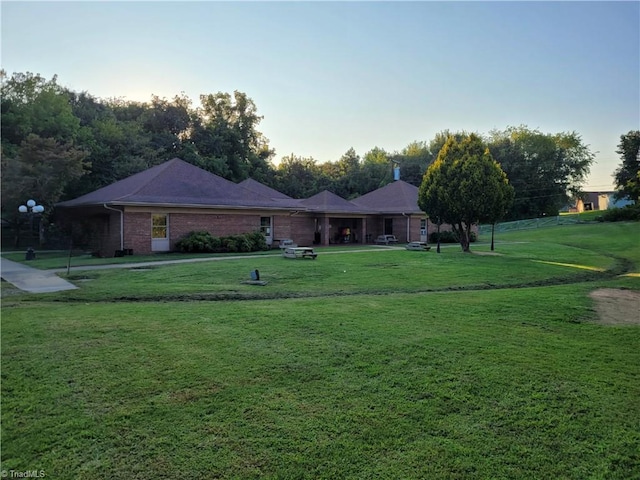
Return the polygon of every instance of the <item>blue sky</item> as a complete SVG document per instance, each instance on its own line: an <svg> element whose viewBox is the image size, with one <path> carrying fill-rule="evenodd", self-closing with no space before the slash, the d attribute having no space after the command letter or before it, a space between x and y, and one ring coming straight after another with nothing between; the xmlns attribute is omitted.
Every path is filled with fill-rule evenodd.
<svg viewBox="0 0 640 480"><path fill-rule="evenodd" d="M56 73L60 84L101 98L116 97L146 101L153 94L169 98L184 91L197 105L200 94L240 90L253 99L263 120L259 128L276 151L276 161L290 153L323 162L337 160L352 146L360 156L377 146L393 153L416 141L429 141L442 129L475 131L481 134L522 124L549 133L576 131L597 155L586 190L611 189L613 172L621 161L615 152L621 134L640 128L640 2L136 2L2 2L2 68L9 73L31 71L49 78Z"/></svg>

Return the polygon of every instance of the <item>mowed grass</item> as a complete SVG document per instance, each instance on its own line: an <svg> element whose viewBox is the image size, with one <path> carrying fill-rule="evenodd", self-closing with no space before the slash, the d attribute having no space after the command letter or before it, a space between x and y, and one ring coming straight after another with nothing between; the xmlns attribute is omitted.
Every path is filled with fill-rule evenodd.
<svg viewBox="0 0 640 480"><path fill-rule="evenodd" d="M358 247L350 249L320 248L318 260L294 260L282 258L277 254L214 259L208 261L167 265L151 265L130 269L85 270L80 267L60 275L83 288L49 295L58 301L159 301L178 300L268 299L336 295L382 294L468 289L488 289L556 284L615 275L630 267L628 263L606 251L576 245L568 245L535 239L528 241L518 239L499 245L492 256L488 244L473 245L471 249L480 255L465 255L456 244L443 246L442 253L407 251L402 247L391 249L384 247L373 248L363 251ZM260 271L260 278L268 285L258 286L249 284L251 270ZM38 295L34 297L39 301L48 296ZM582 225L570 227L576 231Z"/></svg>
<svg viewBox="0 0 640 480"><path fill-rule="evenodd" d="M498 247L501 256L466 255L451 247L441 253L394 250L322 255L314 262L269 258L217 261L136 271L71 272L92 277L78 291L5 297L2 307L2 470L43 469L49 478L143 479L162 478L460 478L568 478L637 478L640 474L640 327L599 325L588 292L603 285L640 290L640 279L616 276L619 269L637 269L639 224L558 227L541 232L500 237ZM257 267L269 283L264 287L240 284ZM534 260L599 267L605 272L541 263ZM214 294L228 301L202 300ZM487 252L489 247L477 245L472 249Z"/></svg>

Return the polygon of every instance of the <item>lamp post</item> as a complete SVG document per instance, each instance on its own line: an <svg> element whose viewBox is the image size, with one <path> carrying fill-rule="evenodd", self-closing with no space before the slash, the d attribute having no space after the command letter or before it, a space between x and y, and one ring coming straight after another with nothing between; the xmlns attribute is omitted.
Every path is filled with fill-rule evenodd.
<svg viewBox="0 0 640 480"><path fill-rule="evenodd" d="M26 203L26 205L20 205L18 209L19 213L26 214L29 216L30 232L30 237L31 243L33 240L33 220L34 216L39 215L44 212L44 208L42 205L38 205L36 201L30 198ZM26 255L26 260L30 260L35 259L35 253L32 246L29 246Z"/></svg>

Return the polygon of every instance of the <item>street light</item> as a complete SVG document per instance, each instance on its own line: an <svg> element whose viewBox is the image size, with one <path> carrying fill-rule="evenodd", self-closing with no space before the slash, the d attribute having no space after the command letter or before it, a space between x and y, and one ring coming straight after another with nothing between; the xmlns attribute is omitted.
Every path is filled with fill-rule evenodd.
<svg viewBox="0 0 640 480"><path fill-rule="evenodd" d="M29 215L30 225L30 239L33 240L33 220L34 216L43 213L45 209L42 205L38 205L36 201L30 198L26 203L26 205L20 205L17 210L21 213ZM26 256L26 260L30 260L35 259L35 253L32 247L30 246L27 251Z"/></svg>

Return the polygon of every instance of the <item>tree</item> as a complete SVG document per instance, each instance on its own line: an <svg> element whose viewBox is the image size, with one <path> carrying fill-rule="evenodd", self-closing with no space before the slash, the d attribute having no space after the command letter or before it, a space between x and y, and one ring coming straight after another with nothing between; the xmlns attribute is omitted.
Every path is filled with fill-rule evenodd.
<svg viewBox="0 0 640 480"><path fill-rule="evenodd" d="M233 181L241 181L250 176L260 181L265 179L272 171L269 161L275 152L268 147L268 140L256 129L262 117L257 115L257 109L253 101L244 93L235 90L233 96L222 92L200 96L201 106L199 110L199 117L192 127L190 139L195 145L201 160L201 166L206 169Z"/></svg>
<svg viewBox="0 0 640 480"><path fill-rule="evenodd" d="M49 216L54 203L59 200L65 187L85 172L87 152L77 144L82 132L81 121L74 113L67 91L58 85L56 75L49 81L38 74L26 73L14 73L10 78L2 71L0 75L2 82L1 91L2 131L2 167L1 176L2 214L3 220L14 226L19 224L18 207L29 198L33 198L46 207L44 216Z"/></svg>
<svg viewBox="0 0 640 480"><path fill-rule="evenodd" d="M436 161L429 166L420 185L418 201L419 205L432 219L436 219L437 223L449 223L460 240L461 247L464 252L470 252L470 235L472 226L482 221L491 221L503 215L508 205L512 191L506 176L479 136L471 133L458 142L455 136L450 136L437 156Z"/></svg>
<svg viewBox="0 0 640 480"><path fill-rule="evenodd" d="M585 181L594 157L588 146L584 145L580 136L576 132L548 134L522 127L510 127L504 131L492 131L490 135L489 148L494 158L503 168L515 190L514 204L509 213L510 219L533 218L545 215L557 215L560 209L581 193L581 186Z"/></svg>
<svg viewBox="0 0 640 480"><path fill-rule="evenodd" d="M615 195L618 200L626 196L637 203L640 198L640 129L633 131L629 131L626 135L621 135L617 152L621 157L622 161L614 175L617 190Z"/></svg>
<svg viewBox="0 0 640 480"><path fill-rule="evenodd" d="M352 147L338 161L333 164L335 168L332 169L334 173L331 191L337 195L347 199L357 197L360 190L359 186L361 167L360 158Z"/></svg>
<svg viewBox="0 0 640 480"><path fill-rule="evenodd" d="M382 187L393 181L391 161L388 154L385 150L378 147L375 147L364 155L360 172L360 189L359 194L362 195Z"/></svg>
<svg viewBox="0 0 640 480"><path fill-rule="evenodd" d="M76 148L70 143L61 143L52 138L43 138L31 133L21 144L15 158L2 157L2 201L3 219L16 227L20 221L18 206L25 203L28 198L36 199L39 203L45 206L45 214L46 218L51 214L53 205L60 200L67 183L83 175L87 166L85 162L87 152Z"/></svg>
<svg viewBox="0 0 640 480"><path fill-rule="evenodd" d="M400 152L393 155L391 159L392 163L396 164L400 169L400 178L408 183L419 186L423 176L428 166L433 162L435 155L430 150L428 146L425 142L418 142L416 141L411 143Z"/></svg>
<svg viewBox="0 0 640 480"><path fill-rule="evenodd" d="M175 96L172 102L154 95L148 108L143 111L141 115L141 121L145 131L151 133L151 147L160 152L163 157L181 157L181 144L192 124L192 117L191 100L184 94L180 96Z"/></svg>
<svg viewBox="0 0 640 480"><path fill-rule="evenodd" d="M2 121L1 132L4 153L12 154L30 134L35 134L43 138L54 138L63 142L69 142L75 139L79 131L80 121L73 113L68 97L65 92L57 83L57 77L47 80L38 74L26 73L14 73L9 79L2 70L0 77L2 81L1 92L2 99L1 104Z"/></svg>
<svg viewBox="0 0 640 480"><path fill-rule="evenodd" d="M282 158L275 172L275 188L285 194L295 198L306 198L315 194L323 189L320 185L324 178L324 184L328 183L321 170L313 158L302 158L293 154Z"/></svg>

